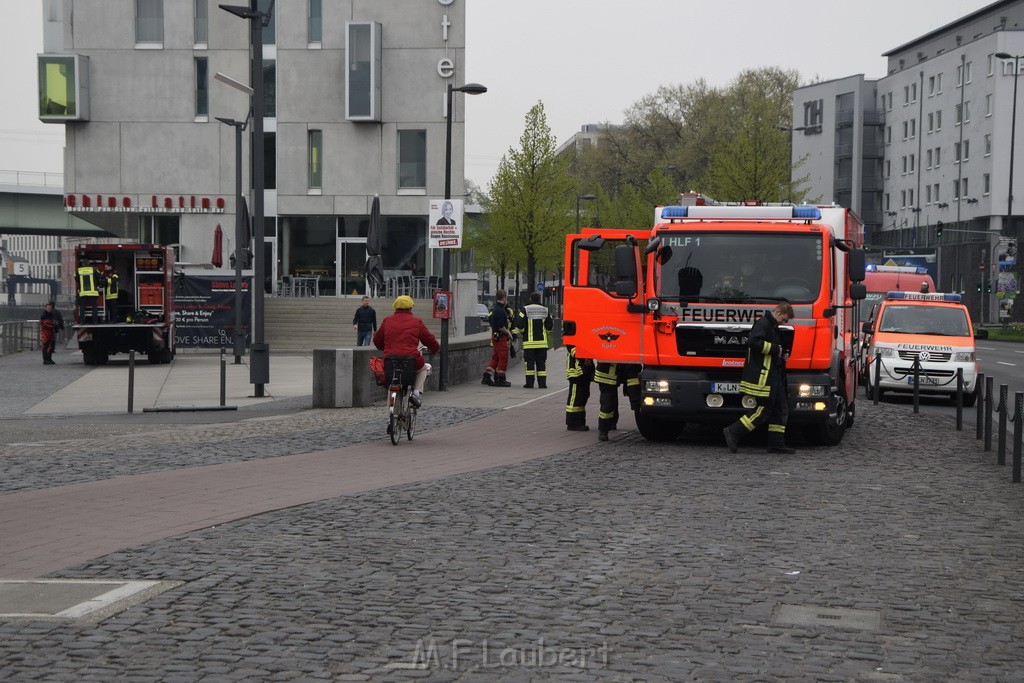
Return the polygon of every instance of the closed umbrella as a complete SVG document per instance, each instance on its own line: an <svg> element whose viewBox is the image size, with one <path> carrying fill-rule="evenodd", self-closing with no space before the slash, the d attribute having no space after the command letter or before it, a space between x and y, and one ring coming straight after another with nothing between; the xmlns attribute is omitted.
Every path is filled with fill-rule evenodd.
<svg viewBox="0 0 1024 683"><path fill-rule="evenodd" d="M366 244L367 259L364 269L364 275L367 282L369 296L379 296L384 288L384 281L383 264L381 254L381 232L382 228L381 221L379 196L375 195L372 202Z"/></svg>
<svg viewBox="0 0 1024 683"><path fill-rule="evenodd" d="M220 224L218 222L214 234L214 240L213 253L211 259L211 264L217 268L221 268L223 264L223 232Z"/></svg>

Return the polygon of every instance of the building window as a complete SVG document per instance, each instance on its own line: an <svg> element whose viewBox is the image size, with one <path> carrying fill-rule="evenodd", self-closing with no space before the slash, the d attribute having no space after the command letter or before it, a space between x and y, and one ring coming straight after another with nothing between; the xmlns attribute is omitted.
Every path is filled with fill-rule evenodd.
<svg viewBox="0 0 1024 683"><path fill-rule="evenodd" d="M347 67L346 72L346 119L357 121L380 121L381 71L382 50L381 39L381 24L373 22L346 22L347 35L346 50Z"/></svg>
<svg viewBox="0 0 1024 683"><path fill-rule="evenodd" d="M398 189L426 188L426 130L405 130L398 132Z"/></svg>
<svg viewBox="0 0 1024 683"><path fill-rule="evenodd" d="M883 100L886 106L886 111L892 111L892 91L886 94L888 95L883 96Z"/></svg>
<svg viewBox="0 0 1024 683"><path fill-rule="evenodd" d="M885 178L889 178L891 174L891 164L890 160L886 160L885 163Z"/></svg>
<svg viewBox="0 0 1024 683"><path fill-rule="evenodd" d="M163 0L135 0L135 8L136 14L135 18L136 44L163 44Z"/></svg>
<svg viewBox="0 0 1024 683"><path fill-rule="evenodd" d="M961 183L962 197L966 199L969 197L968 180L967 177L963 178Z"/></svg>
<svg viewBox="0 0 1024 683"><path fill-rule="evenodd" d="M276 118L276 60L263 59L263 98L264 102L263 111L263 117Z"/></svg>
<svg viewBox="0 0 1024 683"><path fill-rule="evenodd" d="M971 122L971 101L965 101L964 104L964 111L963 109L964 117L964 122Z"/></svg>
<svg viewBox="0 0 1024 683"><path fill-rule="evenodd" d="M206 45L208 42L208 0L195 0L194 5L194 43L198 45Z"/></svg>
<svg viewBox="0 0 1024 683"><path fill-rule="evenodd" d="M934 96L935 92L935 76L930 76L928 80L929 88L928 92L928 96L930 97Z"/></svg>
<svg viewBox="0 0 1024 683"><path fill-rule="evenodd" d="M269 22L262 30L262 39L264 45L274 45L276 42L276 21L277 7L275 6L273 11L270 16ZM270 11L276 0L259 0L258 7L260 11L265 13Z"/></svg>
<svg viewBox="0 0 1024 683"><path fill-rule="evenodd" d="M309 189L322 189L322 130L308 130L308 185Z"/></svg>
<svg viewBox="0 0 1024 683"><path fill-rule="evenodd" d="M961 160L961 143L955 141L954 146L954 163L959 163Z"/></svg>
<svg viewBox="0 0 1024 683"><path fill-rule="evenodd" d="M942 94L942 75L940 72L936 77L936 82L937 86L936 93L938 94Z"/></svg>
<svg viewBox="0 0 1024 683"><path fill-rule="evenodd" d="M994 54L990 53L988 56L988 77L994 76L995 64L996 59Z"/></svg>
<svg viewBox="0 0 1024 683"><path fill-rule="evenodd" d="M885 193L884 198L884 203L885 209L883 210L890 210L890 195L889 193Z"/></svg>
<svg viewBox="0 0 1024 683"><path fill-rule="evenodd" d="M935 113L936 117L936 131L941 131L942 127L942 119L941 110L937 110Z"/></svg>
<svg viewBox="0 0 1024 683"><path fill-rule="evenodd" d="M88 81L88 57L81 55L53 54L38 55L38 117L44 122L56 122L60 123L70 120L89 120Z"/></svg>
<svg viewBox="0 0 1024 683"><path fill-rule="evenodd" d="M933 202L940 202L940 186L938 182L933 185Z"/></svg>
<svg viewBox="0 0 1024 683"><path fill-rule="evenodd" d="M276 133L272 132L264 132L264 189L276 189Z"/></svg>
<svg viewBox="0 0 1024 683"><path fill-rule="evenodd" d="M983 194L987 196L990 194L991 185L990 180L990 174L986 173L987 174L983 174Z"/></svg>
<svg viewBox="0 0 1024 683"><path fill-rule="evenodd" d="M912 189L908 191L909 205L910 206L915 206L914 197L914 190Z"/></svg>
<svg viewBox="0 0 1024 683"><path fill-rule="evenodd" d="M931 194L931 186L929 185L925 187L926 193L926 205L930 205L932 203Z"/></svg>
<svg viewBox="0 0 1024 683"><path fill-rule="evenodd" d="M939 168L941 161L941 148L937 147L935 149L935 162L934 164L935 168Z"/></svg>
<svg viewBox="0 0 1024 683"><path fill-rule="evenodd" d="M886 145L891 144L891 126L886 126L885 133L885 141Z"/></svg>
<svg viewBox="0 0 1024 683"><path fill-rule="evenodd" d="M955 125L960 125L962 122L963 109L962 105L958 104L955 107Z"/></svg>
<svg viewBox="0 0 1024 683"><path fill-rule="evenodd" d="M934 130L934 114L929 112L928 117L928 127L927 131L930 135Z"/></svg>
<svg viewBox="0 0 1024 683"><path fill-rule="evenodd" d="M992 138L991 134L986 134L984 137L984 155L987 157L991 155L992 147Z"/></svg>
<svg viewBox="0 0 1024 683"><path fill-rule="evenodd" d="M931 169L933 165L933 150L929 149L926 153L926 165L927 169Z"/></svg>
<svg viewBox="0 0 1024 683"><path fill-rule="evenodd" d="M917 100L917 84L916 82L911 85L911 102L916 102Z"/></svg>
<svg viewBox="0 0 1024 683"><path fill-rule="evenodd" d="M953 180L953 199L959 202L960 196L960 180Z"/></svg>
<svg viewBox="0 0 1024 683"><path fill-rule="evenodd" d="M914 173L916 169L916 155L912 153L909 157L909 172Z"/></svg>
<svg viewBox="0 0 1024 683"><path fill-rule="evenodd" d="M910 124L910 137L915 139L916 135L916 119L911 119Z"/></svg>
<svg viewBox="0 0 1024 683"><path fill-rule="evenodd" d="M195 115L198 117L208 117L209 112L208 105L208 58L204 57L196 57L195 62L196 93L195 100Z"/></svg>
<svg viewBox="0 0 1024 683"><path fill-rule="evenodd" d="M901 193L901 209L906 208L907 205L906 200L906 190L902 190Z"/></svg>
<svg viewBox="0 0 1024 683"><path fill-rule="evenodd" d="M309 44L320 44L322 40L322 0L308 0L308 12L307 39Z"/></svg>
<svg viewBox="0 0 1024 683"><path fill-rule="evenodd" d="M904 155L901 160L902 160L902 175L906 175L908 167L908 161L907 156Z"/></svg>
<svg viewBox="0 0 1024 683"><path fill-rule="evenodd" d="M909 86L905 86L904 89L904 103L903 101L904 107L908 105L910 100L909 97Z"/></svg>
<svg viewBox="0 0 1024 683"><path fill-rule="evenodd" d="M963 155L962 160L965 162L969 161L969 140L964 139L962 149Z"/></svg>
<svg viewBox="0 0 1024 683"><path fill-rule="evenodd" d="M993 112L992 105L992 95L988 93L985 97L985 107L986 111L985 116L988 117L992 116Z"/></svg>
<svg viewBox="0 0 1024 683"><path fill-rule="evenodd" d="M905 141L909 138L909 122L904 120L903 125L903 132L902 139Z"/></svg>

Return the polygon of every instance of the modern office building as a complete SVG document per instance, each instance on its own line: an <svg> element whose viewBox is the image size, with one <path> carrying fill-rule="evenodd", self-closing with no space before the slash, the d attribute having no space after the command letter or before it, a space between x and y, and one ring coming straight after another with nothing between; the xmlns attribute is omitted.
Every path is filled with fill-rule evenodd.
<svg viewBox="0 0 1024 683"><path fill-rule="evenodd" d="M888 75L873 81L858 75L803 87L795 91L792 123L794 165L794 180L808 175L809 196L853 207L867 222L869 243L885 250L931 250L937 262L938 285L945 290L964 292L975 315L989 323L998 320L997 286L988 297L977 292L1000 280L999 261L1012 253L1024 207L1024 167L1012 174L1016 78L1024 64L998 54L1024 56L1024 1L1006 0L989 5L885 53ZM1009 207L1010 192L1019 200Z"/></svg>
<svg viewBox="0 0 1024 683"><path fill-rule="evenodd" d="M441 274L441 251L427 247L428 198L444 196L447 86L464 84L466 0L260 0L259 9L272 11L261 50L264 98L254 115L262 117L264 136L265 269L268 288L294 275L319 275L321 294L360 295L365 291L366 240L372 199L378 194L384 223L382 245L384 270L412 270L420 276ZM221 224L231 253L235 206L235 127L217 119L246 120L250 97L243 92L250 79L250 23L222 9L212 0L44 0L44 54L40 55L40 119L66 127L64 200L67 210L125 239L178 245L178 261L197 268L210 263L216 226ZM452 196L464 195L462 95L455 94L452 124ZM251 188L251 123L243 136L243 188Z"/></svg>

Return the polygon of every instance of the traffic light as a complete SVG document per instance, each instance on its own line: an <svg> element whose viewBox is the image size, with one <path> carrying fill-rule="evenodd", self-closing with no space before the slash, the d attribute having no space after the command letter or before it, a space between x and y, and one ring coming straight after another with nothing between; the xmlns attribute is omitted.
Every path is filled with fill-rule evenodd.
<svg viewBox="0 0 1024 683"><path fill-rule="evenodd" d="M936 238L940 238L942 237L943 229L943 223L942 221L938 221L936 225Z"/></svg>
<svg viewBox="0 0 1024 683"><path fill-rule="evenodd" d="M986 285L985 290L986 293L991 293L992 291L992 285L990 280Z"/></svg>
<svg viewBox="0 0 1024 683"><path fill-rule="evenodd" d="M976 287L976 292L981 293L983 290L983 286L981 282L979 282Z"/></svg>

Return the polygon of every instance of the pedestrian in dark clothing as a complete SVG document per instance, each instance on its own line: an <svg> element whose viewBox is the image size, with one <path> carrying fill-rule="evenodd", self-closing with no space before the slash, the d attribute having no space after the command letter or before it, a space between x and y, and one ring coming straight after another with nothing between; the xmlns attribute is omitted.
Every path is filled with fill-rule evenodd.
<svg viewBox="0 0 1024 683"><path fill-rule="evenodd" d="M43 365L55 364L53 357L55 349L57 334L63 329L64 325L62 314L56 310L54 301L50 301L45 305L40 317L40 333L43 361Z"/></svg>
<svg viewBox="0 0 1024 683"><path fill-rule="evenodd" d="M788 302L781 302L753 324L748 337L746 359L739 388L742 394L754 397L757 405L738 420L723 430L727 446L733 453L737 452L739 439L767 422L768 428L768 452L774 453L793 454L795 450L787 446L784 439L788 414L788 406L785 364L790 354L781 341L778 327L793 318L794 310Z"/></svg>
<svg viewBox="0 0 1024 683"><path fill-rule="evenodd" d="M566 408L566 429L572 431L588 431L589 428L586 423L586 404L589 399L591 391L590 385L594 378L594 364L592 360L577 358L575 345L567 345L567 353L566 376L569 383L569 391Z"/></svg>
<svg viewBox="0 0 1024 683"><path fill-rule="evenodd" d="M594 378L599 385L599 398L598 441L608 441L608 431L616 430L619 415L618 410L618 387L623 385L623 392L629 398L631 410L636 411L640 408L641 395L639 379L640 366L636 364L608 363L601 363L596 364Z"/></svg>
<svg viewBox="0 0 1024 683"><path fill-rule="evenodd" d="M365 295L362 299L362 305L356 309L352 323L353 329L357 331L357 346L367 346L371 345L377 326L376 312L370 305L370 298Z"/></svg>
<svg viewBox="0 0 1024 683"><path fill-rule="evenodd" d="M511 320L507 304L507 293L503 290L496 290L496 301L488 317L491 329L492 356L483 374L482 384L490 386L505 387L510 387L511 383L506 380L509 350L509 342L512 336L509 329Z"/></svg>
<svg viewBox="0 0 1024 683"><path fill-rule="evenodd" d="M542 389L547 388L546 360L549 344L549 334L553 327L553 321L546 307L541 304L541 296L539 292L532 292L527 305L515 314L515 328L522 340L523 358L526 367L524 388L533 388L535 380L538 388Z"/></svg>

